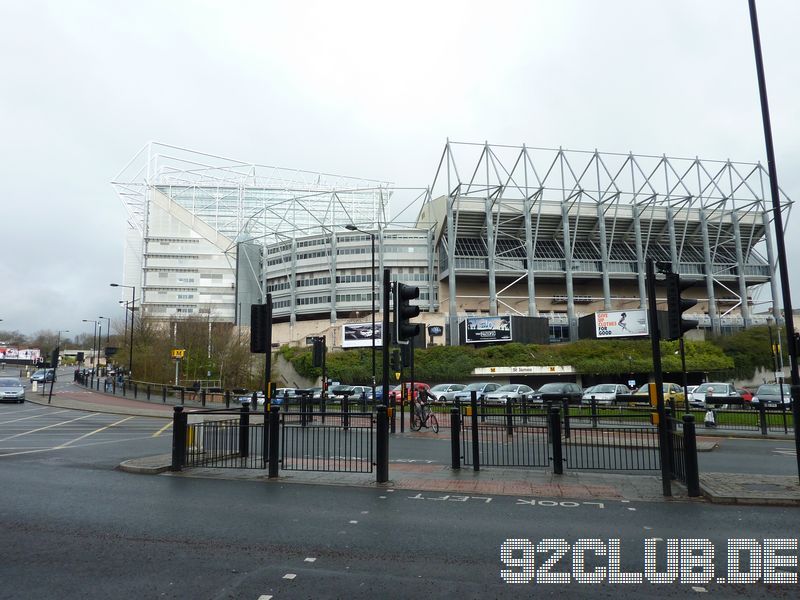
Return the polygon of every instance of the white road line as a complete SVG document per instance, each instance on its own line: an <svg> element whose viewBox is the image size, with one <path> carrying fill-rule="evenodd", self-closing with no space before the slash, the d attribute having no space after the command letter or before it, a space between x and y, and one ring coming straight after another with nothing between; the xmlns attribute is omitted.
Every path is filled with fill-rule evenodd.
<svg viewBox="0 0 800 600"><path fill-rule="evenodd" d="M316 561L316 558L312 557L308 557L304 559L304 562L310 562L312 563Z"/></svg>
<svg viewBox="0 0 800 600"><path fill-rule="evenodd" d="M129 416L116 422L97 429L93 431L87 433L79 437L54 447L53 449L59 449L64 448L76 442L101 432L122 423L134 418L133 416Z"/></svg>
<svg viewBox="0 0 800 600"><path fill-rule="evenodd" d="M126 438L114 440L109 440L87 443L86 444L69 446L61 448L55 447L40 448L15 452L4 454L0 454L0 458L12 456L39 453L63 449L69 450L116 443L134 441L138 441L152 439L148 437L138 437L136 438Z"/></svg>
<svg viewBox="0 0 800 600"><path fill-rule="evenodd" d="M34 433L40 431L63 425L87 418L95 416L100 416L101 413L90 413L67 421L56 423L10 436L5 438L0 439L0 442L2 442L15 438Z"/></svg>
<svg viewBox="0 0 800 600"><path fill-rule="evenodd" d="M7 421L0 422L0 425L22 421L32 419L46 414L51 415L66 412L70 412L66 410L59 410L52 412L40 411L38 414L26 417L24 417Z"/></svg>
<svg viewBox="0 0 800 600"><path fill-rule="evenodd" d="M161 435L164 431L173 425L173 424L171 420L169 423L157 431L157 432L153 433L151 437L157 437Z"/></svg>
<svg viewBox="0 0 800 600"><path fill-rule="evenodd" d="M259 600L272 600L273 596L271 595L260 595L258 599Z"/></svg>
<svg viewBox="0 0 800 600"><path fill-rule="evenodd" d="M292 573L288 573L283 576L283 579L287 579L292 580L296 578L296 574Z"/></svg>

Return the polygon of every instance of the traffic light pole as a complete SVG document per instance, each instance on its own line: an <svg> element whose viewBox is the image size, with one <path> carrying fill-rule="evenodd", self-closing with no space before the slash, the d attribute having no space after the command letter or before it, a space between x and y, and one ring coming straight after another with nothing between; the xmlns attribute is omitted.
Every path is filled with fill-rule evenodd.
<svg viewBox="0 0 800 600"><path fill-rule="evenodd" d="M272 296L270 292L266 296L266 311L267 315L264 345L266 349L265 354L264 396L264 405L265 415L267 414L270 401L271 356L272 336Z"/></svg>
<svg viewBox="0 0 800 600"><path fill-rule="evenodd" d="M670 458L667 453L668 447L666 414L665 413L663 391L663 376L661 363L660 340L660 334L658 324L658 316L655 287L656 283L653 259L648 258L646 262L646 276L648 303L649 326L653 361L653 367L656 389L659 437L662 483L663 496L667 497L671 496L671 485L669 463Z"/></svg>
<svg viewBox="0 0 800 600"><path fill-rule="evenodd" d="M795 449L798 473L800 477L800 415L800 371L798 367L798 351L795 336L789 276L784 237L784 229L781 208L769 109L755 0L749 0L749 9L759 90L767 159L768 172L780 276L785 324L790 358L792 407L794 427Z"/></svg>

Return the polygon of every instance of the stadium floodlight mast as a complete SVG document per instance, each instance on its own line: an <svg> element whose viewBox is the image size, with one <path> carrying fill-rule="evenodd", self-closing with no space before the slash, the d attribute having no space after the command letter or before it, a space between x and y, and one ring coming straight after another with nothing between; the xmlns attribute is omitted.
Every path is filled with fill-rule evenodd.
<svg viewBox="0 0 800 600"><path fill-rule="evenodd" d="M371 240L371 292L372 298L372 330L371 334L372 344L372 401L376 403L376 344L375 340L376 332L376 290L375 285L376 275L375 268L376 264L375 259L375 234L361 229L352 223L345 225L345 229L352 231L357 231L370 236ZM387 334L382 331L382 336ZM388 393L384 389L383 394Z"/></svg>
<svg viewBox="0 0 800 600"><path fill-rule="evenodd" d="M110 283L110 287L122 287L132 289L131 308L131 329L130 336L129 359L129 369L128 376L132 377L133 348L134 328L135 302L135 286L131 286L114 283Z"/></svg>

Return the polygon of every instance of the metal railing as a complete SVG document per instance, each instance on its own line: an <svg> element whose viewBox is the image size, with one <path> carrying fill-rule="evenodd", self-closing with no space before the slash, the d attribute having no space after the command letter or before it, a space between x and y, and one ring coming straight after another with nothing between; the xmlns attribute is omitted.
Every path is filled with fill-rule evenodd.
<svg viewBox="0 0 800 600"><path fill-rule="evenodd" d="M281 432L281 468L287 470L372 473L373 469L374 445L372 413L354 412L327 413L323 423L321 413L307 412L284 412L280 414Z"/></svg>
<svg viewBox="0 0 800 600"><path fill-rule="evenodd" d="M686 485L689 497L695 497L700 495L695 423L693 415L685 415L681 418L675 418L668 414L667 419L667 436L670 477L679 481Z"/></svg>

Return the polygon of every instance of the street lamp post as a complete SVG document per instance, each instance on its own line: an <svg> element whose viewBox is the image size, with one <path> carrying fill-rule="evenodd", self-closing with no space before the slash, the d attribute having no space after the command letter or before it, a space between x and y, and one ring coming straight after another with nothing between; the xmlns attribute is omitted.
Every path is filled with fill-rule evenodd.
<svg viewBox="0 0 800 600"><path fill-rule="evenodd" d="M373 403L377 402L376 393L376 345L375 341L376 329L376 310L375 271L375 233L365 231L352 224L346 224L345 229L352 231L358 231L370 236L371 240L371 280L372 302L372 333L371 337L372 343L372 399ZM382 337L388 333L382 330ZM387 395L387 390L383 390L383 395Z"/></svg>
<svg viewBox="0 0 800 600"><path fill-rule="evenodd" d="M132 377L133 348L134 328L135 299L135 286L129 286L115 283L111 283L110 287L122 287L132 289L131 310L131 329L130 336L129 359L129 371L128 376Z"/></svg>
<svg viewBox="0 0 800 600"><path fill-rule="evenodd" d="M106 344L107 346L109 342L110 328L110 318L108 317L101 316L97 318L99 319L103 319L107 320L107 331L106 340Z"/></svg>
<svg viewBox="0 0 800 600"><path fill-rule="evenodd" d="M97 332L97 327L98 323L96 320L84 319L83 318L82 322L92 322L94 325L93 339L92 354L92 363L93 369L92 378L93 380L94 369L96 369L96 356L97 356L95 348Z"/></svg>

